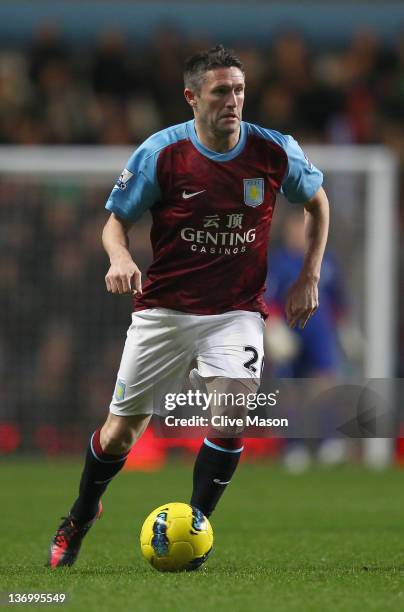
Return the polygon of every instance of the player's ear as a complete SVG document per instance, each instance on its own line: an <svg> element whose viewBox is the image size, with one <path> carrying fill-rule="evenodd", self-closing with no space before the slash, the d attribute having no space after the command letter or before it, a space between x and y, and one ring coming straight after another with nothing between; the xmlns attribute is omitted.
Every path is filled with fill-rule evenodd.
<svg viewBox="0 0 404 612"><path fill-rule="evenodd" d="M196 108L197 104L196 98L194 93L191 89L187 88L185 88L184 93L185 98L188 103L192 108Z"/></svg>

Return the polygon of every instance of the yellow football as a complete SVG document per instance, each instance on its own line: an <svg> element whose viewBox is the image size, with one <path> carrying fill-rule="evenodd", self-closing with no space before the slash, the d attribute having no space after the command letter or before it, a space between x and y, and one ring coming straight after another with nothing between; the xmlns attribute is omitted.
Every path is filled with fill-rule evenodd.
<svg viewBox="0 0 404 612"><path fill-rule="evenodd" d="M201 511L196 508L185 503L174 502L160 506L151 512L145 520L141 530L140 539L141 550L144 557L154 568L160 571L174 571L193 570L198 568L205 562L212 550L213 544L213 532L209 521Z"/></svg>

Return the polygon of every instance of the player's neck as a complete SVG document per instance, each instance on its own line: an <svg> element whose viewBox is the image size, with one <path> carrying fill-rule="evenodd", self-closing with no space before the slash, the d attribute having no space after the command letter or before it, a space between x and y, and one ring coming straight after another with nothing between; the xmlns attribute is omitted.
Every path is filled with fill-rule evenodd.
<svg viewBox="0 0 404 612"><path fill-rule="evenodd" d="M201 127L195 119L195 128L198 139L202 145L211 150L220 153L224 153L229 151L235 147L239 141L241 129L240 127L236 132L229 134L218 134Z"/></svg>

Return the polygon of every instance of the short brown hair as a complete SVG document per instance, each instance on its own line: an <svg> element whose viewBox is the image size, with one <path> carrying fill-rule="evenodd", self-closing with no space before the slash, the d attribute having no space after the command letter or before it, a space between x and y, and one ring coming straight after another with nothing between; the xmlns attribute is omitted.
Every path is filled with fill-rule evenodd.
<svg viewBox="0 0 404 612"><path fill-rule="evenodd" d="M196 91L200 90L201 83L204 73L217 68L230 67L238 67L244 75L244 68L242 63L232 50L227 50L222 45L218 45L206 51L195 54L186 60L184 70L184 81L185 87Z"/></svg>

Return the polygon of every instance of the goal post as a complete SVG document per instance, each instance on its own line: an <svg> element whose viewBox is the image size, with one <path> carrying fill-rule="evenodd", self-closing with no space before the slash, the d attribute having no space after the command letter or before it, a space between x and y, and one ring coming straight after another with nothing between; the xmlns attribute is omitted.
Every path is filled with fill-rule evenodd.
<svg viewBox="0 0 404 612"><path fill-rule="evenodd" d="M387 378L394 377L394 357L396 353L395 338L397 275L396 261L397 257L396 247L397 243L398 162L394 154L383 146L331 146L307 146L306 151L315 164L323 170L324 174L333 173L342 173L347 174L362 173L365 177L365 208L363 218L365 229L364 258L365 292L364 333L366 340L363 374L365 378ZM338 209L338 200L334 205Z"/></svg>
<svg viewBox="0 0 404 612"><path fill-rule="evenodd" d="M363 375L365 379L382 379L395 378L395 369L397 314L396 310L398 279L397 261L398 177L398 161L395 155L385 147L377 146L313 146L306 148L309 156L325 173L363 174L365 178L365 206L363 222L365 230L364 253L364 319L363 323L365 343L363 359ZM387 438L365 438L363 447L364 461L375 468L387 466L391 461L393 448L392 441Z"/></svg>

